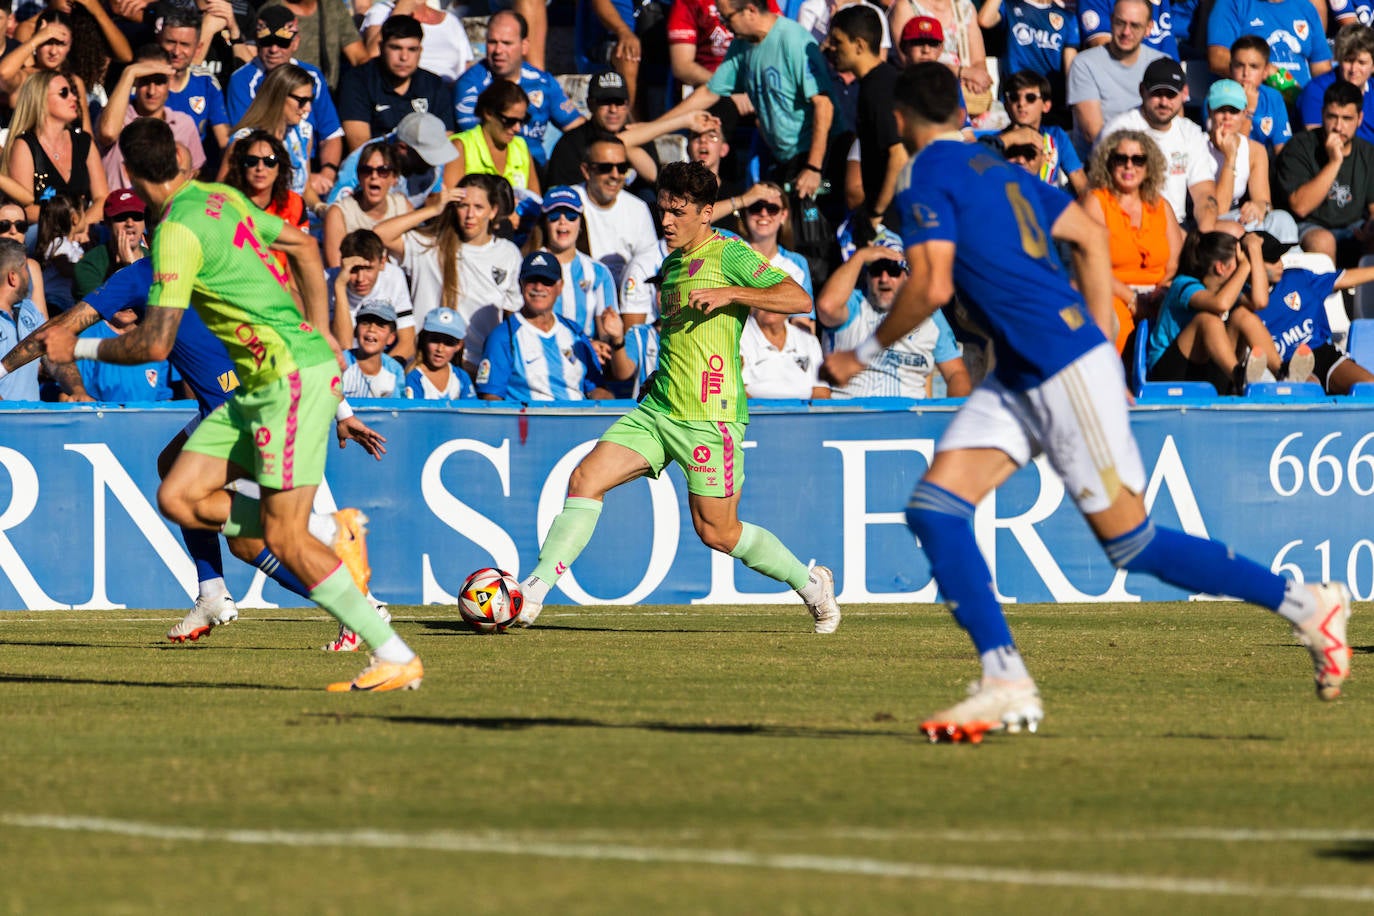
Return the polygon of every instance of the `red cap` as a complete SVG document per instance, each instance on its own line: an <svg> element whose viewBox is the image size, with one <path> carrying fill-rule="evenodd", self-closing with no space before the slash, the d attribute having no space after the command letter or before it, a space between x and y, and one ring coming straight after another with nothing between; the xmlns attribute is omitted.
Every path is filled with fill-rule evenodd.
<svg viewBox="0 0 1374 916"><path fill-rule="evenodd" d="M942 25L936 18L921 16L913 18L907 22L900 36L900 44L904 45L917 40L932 40L943 43L945 39Z"/></svg>

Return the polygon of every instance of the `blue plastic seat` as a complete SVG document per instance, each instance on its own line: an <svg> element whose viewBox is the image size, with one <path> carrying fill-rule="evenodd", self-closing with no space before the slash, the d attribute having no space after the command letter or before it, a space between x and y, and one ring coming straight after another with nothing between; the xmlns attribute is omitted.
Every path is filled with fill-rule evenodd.
<svg viewBox="0 0 1374 916"><path fill-rule="evenodd" d="M1255 382L1247 387L1246 398L1251 401L1257 401L1288 403L1309 403L1330 401L1329 397L1323 390L1320 384L1313 382L1296 383L1292 382Z"/></svg>
<svg viewBox="0 0 1374 916"><path fill-rule="evenodd" d="M1215 386L1208 382L1198 381L1161 381L1159 382L1145 382L1138 386L1137 397L1138 401L1177 400L1181 399L1196 400L1215 400L1218 396Z"/></svg>
<svg viewBox="0 0 1374 916"><path fill-rule="evenodd" d="M1352 360L1365 368L1374 370L1374 318L1352 320L1346 343L1346 349Z"/></svg>

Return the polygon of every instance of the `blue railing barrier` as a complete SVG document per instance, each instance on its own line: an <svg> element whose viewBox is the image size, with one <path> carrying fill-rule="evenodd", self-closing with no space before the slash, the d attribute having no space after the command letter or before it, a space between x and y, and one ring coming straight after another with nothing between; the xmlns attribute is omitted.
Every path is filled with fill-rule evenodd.
<svg viewBox="0 0 1374 916"><path fill-rule="evenodd" d="M340 451L333 442L317 509L356 505L371 517L369 545L375 595L393 604L450 604L467 572L492 564L523 577L534 567L541 538L560 509L571 469L630 402L585 402L526 409L510 403L362 401L355 405L360 418L387 437L387 456L379 463L353 444ZM1218 539L1284 574L1307 579L1344 578L1361 601L1374 596L1374 531L1365 501L1374 493L1374 401L1353 398L1292 405L1266 400L1203 398L1142 403L1133 409L1133 426L1149 476L1145 496L1157 522ZM184 406L25 405L0 402L0 609L181 608L195 592L195 575L177 531L156 513L156 455L194 413ZM743 445L746 475L740 516L774 531L800 557L835 569L841 603L929 603L939 600L924 556L903 523L904 505L958 402L883 400L756 403ZM638 480L610 494L593 540L548 601L575 604L740 604L797 601L785 588L702 546L693 532L682 475L672 468L656 481ZM976 533L994 571L998 595L1006 602L1155 601L1190 597L1148 578L1113 570L1053 472L1037 460L978 507ZM247 606L299 606L302 602L226 552L225 571L232 594Z"/></svg>

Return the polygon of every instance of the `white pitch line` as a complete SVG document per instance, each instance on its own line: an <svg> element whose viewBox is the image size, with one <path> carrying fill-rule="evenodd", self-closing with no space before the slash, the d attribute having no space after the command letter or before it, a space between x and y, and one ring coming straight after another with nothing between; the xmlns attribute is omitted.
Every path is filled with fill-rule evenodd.
<svg viewBox="0 0 1374 916"><path fill-rule="evenodd" d="M876 842L914 840L975 843L1084 842L1175 842L1186 841L1209 842L1302 843L1351 843L1374 842L1374 829L1319 830L1311 829L1189 828L1163 828L1151 830L1039 830L1032 832L1009 830L912 830L854 827L823 829L818 833L826 837ZM816 831L770 831L767 836L777 838L815 839Z"/></svg>
<svg viewBox="0 0 1374 916"><path fill-rule="evenodd" d="M401 849L536 856L560 859L737 867L934 881L1231 897L1334 900L1374 903L1374 887L1338 886L1276 886L1217 879L1198 879L1140 875L929 864L848 857L770 853L725 849L699 849L611 844L582 844L533 840L492 833L467 834L444 831L413 834L372 830L339 831L239 830L168 826L113 819L51 815L0 815L0 822L16 827L110 834L179 842L212 842L267 846Z"/></svg>

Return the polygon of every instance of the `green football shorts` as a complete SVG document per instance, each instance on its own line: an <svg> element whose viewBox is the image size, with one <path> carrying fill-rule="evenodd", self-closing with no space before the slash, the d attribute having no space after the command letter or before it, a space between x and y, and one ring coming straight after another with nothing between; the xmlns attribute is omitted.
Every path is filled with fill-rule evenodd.
<svg viewBox="0 0 1374 916"><path fill-rule="evenodd" d="M338 364L332 360L296 371L254 391L241 391L207 416L193 432L183 449L227 460L249 472L250 476L266 489L285 490L322 483L331 423L341 398L342 386Z"/></svg>
<svg viewBox="0 0 1374 916"><path fill-rule="evenodd" d="M601 441L612 442L630 449L643 456L651 468L651 476L657 477L670 460L681 466L686 476L690 493L714 497L730 497L739 492L744 480L744 468L742 443L745 424L721 421L692 421L678 420L642 405L620 419L601 437Z"/></svg>

